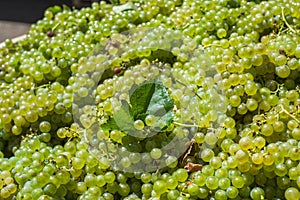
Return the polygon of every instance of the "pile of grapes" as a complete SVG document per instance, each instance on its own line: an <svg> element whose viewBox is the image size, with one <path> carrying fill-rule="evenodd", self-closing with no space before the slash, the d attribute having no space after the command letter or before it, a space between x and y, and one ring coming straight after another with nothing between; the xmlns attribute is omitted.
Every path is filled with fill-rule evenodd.
<svg viewBox="0 0 300 200"><path fill-rule="evenodd" d="M54 6L45 10L44 18L35 23L23 39L14 42L10 39L6 40L0 49L0 200L75 200L159 200L212 199L216 200L237 199L269 200L276 199L300 200L300 2L296 0L273 0L267 1L251 0L124 0L116 4L101 2L79 10L65 6Z"/></svg>

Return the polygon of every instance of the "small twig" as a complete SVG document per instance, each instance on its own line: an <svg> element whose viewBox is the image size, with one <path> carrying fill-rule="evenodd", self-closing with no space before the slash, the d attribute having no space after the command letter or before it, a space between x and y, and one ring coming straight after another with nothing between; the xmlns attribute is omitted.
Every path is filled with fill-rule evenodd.
<svg viewBox="0 0 300 200"><path fill-rule="evenodd" d="M213 46L218 47L223 47L219 44L209 44L202 47L204 47L205 48Z"/></svg>
<svg viewBox="0 0 300 200"><path fill-rule="evenodd" d="M180 81L178 80L174 80L185 87L187 87L187 85L186 85ZM203 99L193 90L192 92L201 100Z"/></svg>
<svg viewBox="0 0 300 200"><path fill-rule="evenodd" d="M280 106L281 110L280 111L281 114L282 112L286 114L290 117L294 119L298 124L300 124L300 120L295 117L295 116L291 114L281 105Z"/></svg>
<svg viewBox="0 0 300 200"><path fill-rule="evenodd" d="M297 31L293 29L287 21L284 14L284 8L281 8L281 12L283 20L286 25L293 33L297 33Z"/></svg>
<svg viewBox="0 0 300 200"><path fill-rule="evenodd" d="M51 31L54 32L61 24L59 21L52 29Z"/></svg>
<svg viewBox="0 0 300 200"><path fill-rule="evenodd" d="M194 128L192 127L201 128L197 125L189 124L185 124L177 122L173 122L174 124L185 127Z"/></svg>

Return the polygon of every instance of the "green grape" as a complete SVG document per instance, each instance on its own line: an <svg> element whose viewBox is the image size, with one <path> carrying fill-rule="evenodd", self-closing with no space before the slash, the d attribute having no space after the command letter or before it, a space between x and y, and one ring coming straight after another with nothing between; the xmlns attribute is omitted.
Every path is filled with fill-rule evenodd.
<svg viewBox="0 0 300 200"><path fill-rule="evenodd" d="M240 188L244 187L244 183L245 185L243 177L239 176L235 176L231 178L232 186L237 187L235 188Z"/></svg>
<svg viewBox="0 0 300 200"><path fill-rule="evenodd" d="M273 128L275 128L271 126L273 125L267 124L263 124L261 128L261 133L266 136L271 136L273 133Z"/></svg>
<svg viewBox="0 0 300 200"><path fill-rule="evenodd" d="M172 189L174 190L170 190L167 195L168 199L171 200L178 200L176 199L180 196L180 192L178 190Z"/></svg>
<svg viewBox="0 0 300 200"><path fill-rule="evenodd" d="M191 184L189 184L187 189L188 193L192 196L197 196L199 192L199 186L197 184L193 183Z"/></svg>
<svg viewBox="0 0 300 200"><path fill-rule="evenodd" d="M78 170L83 168L85 164L84 160L76 157L75 156L72 160L72 167L73 165L74 169L78 169Z"/></svg>
<svg viewBox="0 0 300 200"><path fill-rule="evenodd" d="M160 149L156 148L155 148L151 150L150 154L153 159L159 159L162 155L162 151Z"/></svg>
<svg viewBox="0 0 300 200"><path fill-rule="evenodd" d="M155 181L153 185L153 189L157 194L161 194L165 192L166 192L167 188L166 182L162 180L158 180L156 181Z"/></svg>
<svg viewBox="0 0 300 200"><path fill-rule="evenodd" d="M287 200L294 199L298 199L300 198L300 194L298 189L294 187L292 187L288 188L285 192L285 197Z"/></svg>
<svg viewBox="0 0 300 200"><path fill-rule="evenodd" d="M217 135L211 132L210 132L206 134L205 137L205 142L209 145L215 145L216 141L217 143L218 137L216 136Z"/></svg>
<svg viewBox="0 0 300 200"><path fill-rule="evenodd" d="M213 157L210 161L210 165L215 169L217 169L221 167L222 166L222 162L221 158L217 157Z"/></svg>
<svg viewBox="0 0 300 200"><path fill-rule="evenodd" d="M201 133L203 132L199 132L195 134L194 138L197 143L200 144L204 143L205 139L205 134Z"/></svg>
<svg viewBox="0 0 300 200"><path fill-rule="evenodd" d="M198 174L196 174L193 179L193 182L199 186L200 186L200 187L205 185L206 180L206 176L204 174L200 173Z"/></svg>
<svg viewBox="0 0 300 200"><path fill-rule="evenodd" d="M241 99L238 95L234 95L230 97L229 100L230 105L232 105L234 107L238 107L241 103Z"/></svg>
<svg viewBox="0 0 300 200"><path fill-rule="evenodd" d="M262 149L264 146L265 148L266 143L265 139L263 137L259 136L257 137L255 137L253 141L253 143L257 148Z"/></svg>
<svg viewBox="0 0 300 200"><path fill-rule="evenodd" d="M130 188L128 184L126 183L120 183L119 186L118 193L122 196L128 196L128 195L130 192Z"/></svg>
<svg viewBox="0 0 300 200"><path fill-rule="evenodd" d="M177 180L173 177L172 176L168 178L166 182L167 186L168 189L172 189L172 190L176 188L178 184Z"/></svg>
<svg viewBox="0 0 300 200"><path fill-rule="evenodd" d="M222 28L217 30L217 35L219 38L223 38L226 37L227 33L225 29Z"/></svg>
<svg viewBox="0 0 300 200"><path fill-rule="evenodd" d="M275 68L276 75L277 75L281 78L287 78L290 74L290 68L286 65L282 65Z"/></svg>
<svg viewBox="0 0 300 200"><path fill-rule="evenodd" d="M184 169L180 168L176 170L173 174L173 176L178 180L176 181L182 182L186 181L188 177L188 172Z"/></svg>
<svg viewBox="0 0 300 200"><path fill-rule="evenodd" d="M235 155L239 163L244 163L248 161L249 159L249 157L248 152L242 150L238 150L236 153L236 155Z"/></svg>
<svg viewBox="0 0 300 200"><path fill-rule="evenodd" d="M106 172L104 176L105 182L108 183L113 183L114 182L116 177L114 173L109 171L110 172Z"/></svg>
<svg viewBox="0 0 300 200"><path fill-rule="evenodd" d="M258 165L262 163L263 163L264 159L263 157L263 153L254 153L251 157L251 159L253 163Z"/></svg>
<svg viewBox="0 0 300 200"><path fill-rule="evenodd" d="M134 125L135 129L139 130L143 130L144 126L144 122L141 120L136 120L135 122L134 120Z"/></svg>
<svg viewBox="0 0 300 200"><path fill-rule="evenodd" d="M65 128L59 128L57 131L57 136L60 138L65 138L67 134L67 132Z"/></svg>
<svg viewBox="0 0 300 200"><path fill-rule="evenodd" d="M251 189L250 187L244 187L240 189L239 194L242 198L249 198Z"/></svg>
<svg viewBox="0 0 300 200"><path fill-rule="evenodd" d="M224 178L220 178L218 182L218 185L220 189L225 190L231 185L230 179L225 177Z"/></svg>
<svg viewBox="0 0 300 200"><path fill-rule="evenodd" d="M234 142L230 139L224 139L221 144L222 151L225 152L229 152L229 149L233 143Z"/></svg>
<svg viewBox="0 0 300 200"><path fill-rule="evenodd" d="M293 128L291 134L294 139L299 140L300 138L300 128Z"/></svg>
<svg viewBox="0 0 300 200"><path fill-rule="evenodd" d="M274 171L276 175L281 176L282 176L286 175L288 171L287 170L287 166L286 168L285 164L284 164L281 163L277 164Z"/></svg>
<svg viewBox="0 0 300 200"><path fill-rule="evenodd" d="M215 199L218 200L226 200L227 198L226 192L224 190L218 189L215 193Z"/></svg>
<svg viewBox="0 0 300 200"><path fill-rule="evenodd" d="M232 186L231 186L226 189L226 193L227 197L232 198L236 198L238 196L239 192L237 188Z"/></svg>
<svg viewBox="0 0 300 200"><path fill-rule="evenodd" d="M239 140L239 144L242 150L247 150L253 148L253 145L252 138L245 136L247 137L243 137Z"/></svg>
<svg viewBox="0 0 300 200"><path fill-rule="evenodd" d="M141 179L143 183L149 183L151 181L151 177L152 177L150 173L146 172L147 173L143 173L141 176Z"/></svg>
<svg viewBox="0 0 300 200"><path fill-rule="evenodd" d="M250 197L255 200L256 198L257 200L260 199L264 198L265 194L264 190L262 188L258 187L254 187L251 191L250 193Z"/></svg>
<svg viewBox="0 0 300 200"><path fill-rule="evenodd" d="M153 189L153 185L150 183L147 183L143 184L141 188L141 192L144 194L151 194L151 193Z"/></svg>
<svg viewBox="0 0 300 200"><path fill-rule="evenodd" d="M206 180L206 184L207 188L208 188L212 190L214 190L218 188L218 178L214 176L208 176Z"/></svg>
<svg viewBox="0 0 300 200"><path fill-rule="evenodd" d="M214 153L211 149L207 148L206 148L204 149L203 149L201 153L201 157L203 161L208 162L213 158L214 154Z"/></svg>
<svg viewBox="0 0 300 200"><path fill-rule="evenodd" d="M37 121L38 119L38 113L35 111L28 111L25 116L25 118L29 123L33 123Z"/></svg>
<svg viewBox="0 0 300 200"><path fill-rule="evenodd" d="M145 124L148 126L154 126L156 123L156 117L153 115L147 115L145 119Z"/></svg>
<svg viewBox="0 0 300 200"><path fill-rule="evenodd" d="M4 189L3 187L0 191L0 194L2 198L9 198L10 194L10 193L6 187Z"/></svg>
<svg viewBox="0 0 300 200"><path fill-rule="evenodd" d="M44 193L48 195L52 195L56 193L57 189L55 185L51 183L47 184L43 189ZM83 191L82 190L81 187L79 190Z"/></svg>
<svg viewBox="0 0 300 200"><path fill-rule="evenodd" d="M256 84L252 81L248 81L246 85L244 87L246 94L251 95L251 96L256 94L258 88L257 88Z"/></svg>
<svg viewBox="0 0 300 200"><path fill-rule="evenodd" d="M223 178L228 176L228 170L225 168L220 168L215 171L215 176L219 178Z"/></svg>
<svg viewBox="0 0 300 200"><path fill-rule="evenodd" d="M296 167L291 167L288 172L288 174L291 180L297 180L298 176L298 172Z"/></svg>
<svg viewBox="0 0 300 200"><path fill-rule="evenodd" d="M229 156L227 160L228 162L228 167L233 168L237 167L238 163L238 158L237 160L236 156L230 156L230 158Z"/></svg>
<svg viewBox="0 0 300 200"><path fill-rule="evenodd" d="M258 108L258 104L256 100L254 99L247 99L246 106L249 111L253 111L257 109Z"/></svg>

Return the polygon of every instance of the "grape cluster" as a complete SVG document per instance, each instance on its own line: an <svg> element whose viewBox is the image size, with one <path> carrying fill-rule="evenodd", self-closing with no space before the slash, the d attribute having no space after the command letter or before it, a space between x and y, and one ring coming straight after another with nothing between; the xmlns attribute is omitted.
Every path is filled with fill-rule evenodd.
<svg viewBox="0 0 300 200"><path fill-rule="evenodd" d="M125 200L150 199L182 200L189 199L213 199L217 200L236 199L280 199L295 200L300 199L300 54L300 3L295 0L248 1L244 0L179 0L129 1L123 0L115 5L103 1L79 10L62 6L54 6L45 10L44 18L32 25L26 37L14 43L8 38L0 49L0 199L35 200L53 199L106 200L121 199ZM127 110L141 102L132 102L133 90L148 84L160 87L158 98L165 106L166 115L146 112L137 113L144 116L133 118Z"/></svg>

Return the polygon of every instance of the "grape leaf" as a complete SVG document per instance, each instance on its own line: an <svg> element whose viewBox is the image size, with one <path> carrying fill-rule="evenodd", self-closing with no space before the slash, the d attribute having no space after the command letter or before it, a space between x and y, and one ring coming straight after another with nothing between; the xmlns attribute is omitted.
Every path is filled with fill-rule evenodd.
<svg viewBox="0 0 300 200"><path fill-rule="evenodd" d="M156 79L154 82L145 82L141 85L137 86L135 85L131 88L130 93L130 99L134 120L140 119L145 121L145 117L150 114L156 116L158 122L157 126L161 129L163 129L170 125L174 116L173 109L174 105L174 101L170 97L166 89L162 83Z"/></svg>
<svg viewBox="0 0 300 200"><path fill-rule="evenodd" d="M138 85L134 84L130 90L129 92L130 98L130 104L131 102L133 116L135 120L140 119L140 120L144 120L146 116L147 109L149 105L154 92L155 92L155 84L151 82L145 83L145 81L142 85Z"/></svg>
<svg viewBox="0 0 300 200"><path fill-rule="evenodd" d="M127 101L123 100L120 102L122 103L121 108L112 116L114 117L110 117L106 123L101 125L101 128L104 130L115 130L130 131L134 130L133 122L134 122L132 113L131 108Z"/></svg>
<svg viewBox="0 0 300 200"><path fill-rule="evenodd" d="M140 85L133 85L129 92L130 96L130 105L124 100L122 100L122 105L120 109L108 120L106 124L101 125L101 128L105 130L114 130L131 131L135 131L133 124L135 120L139 119L144 121L146 116L150 114L155 116L157 119L157 124L154 126L162 130L168 127L171 123L173 119L174 115L173 110L174 104L174 100L170 98L167 90L162 83L157 80L153 82L145 82Z"/></svg>
<svg viewBox="0 0 300 200"><path fill-rule="evenodd" d="M118 13L129 10L134 10L135 8L134 4L131 2L127 2L127 3L120 5L114 6L113 9L114 12Z"/></svg>

